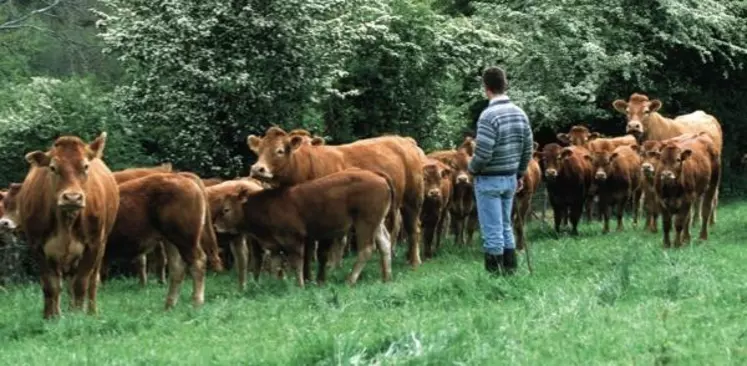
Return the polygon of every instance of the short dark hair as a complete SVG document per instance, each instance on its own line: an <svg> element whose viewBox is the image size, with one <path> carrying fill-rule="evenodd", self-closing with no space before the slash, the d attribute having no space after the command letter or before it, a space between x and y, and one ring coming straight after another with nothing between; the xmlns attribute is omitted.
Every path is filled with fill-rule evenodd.
<svg viewBox="0 0 747 366"><path fill-rule="evenodd" d="M482 74L482 81L485 87L493 93L496 94L502 94L506 91L507 87L507 83L506 76L504 70L496 66L492 66L485 69Z"/></svg>

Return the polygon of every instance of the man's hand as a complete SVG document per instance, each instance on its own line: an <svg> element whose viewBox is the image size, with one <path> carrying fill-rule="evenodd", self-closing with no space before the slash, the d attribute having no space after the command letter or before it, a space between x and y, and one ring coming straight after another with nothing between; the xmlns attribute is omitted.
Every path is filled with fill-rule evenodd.
<svg viewBox="0 0 747 366"><path fill-rule="evenodd" d="M523 188L523 179L517 177L517 185L516 192L520 192Z"/></svg>

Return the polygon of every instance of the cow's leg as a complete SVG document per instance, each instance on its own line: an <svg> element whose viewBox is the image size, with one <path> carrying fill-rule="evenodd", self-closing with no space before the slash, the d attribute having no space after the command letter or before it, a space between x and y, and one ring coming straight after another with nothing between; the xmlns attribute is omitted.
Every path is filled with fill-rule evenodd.
<svg viewBox="0 0 747 366"><path fill-rule="evenodd" d="M263 265L265 251L259 244L256 240L247 238L248 243L251 251L251 264L253 276L255 282L259 280L259 276L261 272Z"/></svg>
<svg viewBox="0 0 747 366"><path fill-rule="evenodd" d="M382 281L386 282L390 281L392 276L391 265L391 241L390 236L383 224L379 226L376 236L375 240L380 252L380 257L382 276Z"/></svg>
<svg viewBox="0 0 747 366"><path fill-rule="evenodd" d="M305 288L304 263L306 256L305 252L307 247L306 244L308 240L304 241L306 242L298 243L299 245L295 246L296 248L300 247L300 251L292 251L288 253L288 259L291 267L295 270L297 277L298 286L301 288Z"/></svg>
<svg viewBox="0 0 747 366"><path fill-rule="evenodd" d="M556 233L559 234L560 232L561 225L563 225L564 217L565 219L565 208L558 204L551 205L553 210L554 228Z"/></svg>
<svg viewBox="0 0 747 366"><path fill-rule="evenodd" d="M399 238L403 230L403 221L402 214L401 210L391 207L386 220L392 240L392 251L394 256L394 249L398 243ZM349 248L350 246L350 240L356 237L354 232L350 229L347 236ZM357 247L356 252L357 254Z"/></svg>
<svg viewBox="0 0 747 366"><path fill-rule="evenodd" d="M467 217L460 216L460 217L453 218L453 229L455 237L455 246L461 246L465 245L464 242L464 228Z"/></svg>
<svg viewBox="0 0 747 366"><path fill-rule="evenodd" d="M95 262L92 270L89 274L87 291L88 299L88 314L93 315L98 314L97 299L97 294L99 282L100 274L100 270L103 260L105 249L104 244L96 247L100 248L96 254Z"/></svg>
<svg viewBox="0 0 747 366"><path fill-rule="evenodd" d="M321 286L325 283L326 279L326 273L328 257L329 252L335 241L339 242L339 238L335 239L327 239L318 241L319 244L317 250L318 262L317 281L317 285Z"/></svg>
<svg viewBox="0 0 747 366"><path fill-rule="evenodd" d="M170 242L164 243L164 245L166 250L169 270L169 287L165 307L167 310L173 307L178 301L180 288L185 276L185 264L175 245Z"/></svg>
<svg viewBox="0 0 747 366"><path fill-rule="evenodd" d="M135 266L138 273L139 283L141 287L145 287L147 283L147 254L144 253L139 255L135 259Z"/></svg>
<svg viewBox="0 0 747 366"><path fill-rule="evenodd" d="M575 203L570 207L570 222L572 227L571 234L574 235L579 235L578 229L578 225L581 217L583 208L583 204Z"/></svg>
<svg viewBox="0 0 747 366"><path fill-rule="evenodd" d="M236 266L239 287L239 291L243 291L245 289L249 252L245 236L239 234L232 238L230 242L230 247Z"/></svg>
<svg viewBox="0 0 747 366"><path fill-rule="evenodd" d="M466 237L465 246L471 246L474 234L476 232L479 222L476 210L474 210L466 217Z"/></svg>
<svg viewBox="0 0 747 366"><path fill-rule="evenodd" d="M679 216L683 216L682 220L684 220L683 224L683 231L681 244L689 243L691 238L690 231L690 224L691 216L689 215L684 215L680 214ZM688 212L692 210L693 209L689 208ZM696 211L695 215L699 214ZM686 211L682 211L683 214Z"/></svg>
<svg viewBox="0 0 747 366"><path fill-rule="evenodd" d="M663 240L663 244L664 248L671 248L670 234L672 226L672 213L668 209L664 208L662 211L662 222Z"/></svg>
<svg viewBox="0 0 747 366"><path fill-rule="evenodd" d="M58 265L49 261L45 258L44 254L40 254L40 274L44 299L44 305L43 316L46 320L60 315L60 295L62 284L62 279L61 272Z"/></svg>
<svg viewBox="0 0 747 366"><path fill-rule="evenodd" d="M442 211L438 219L436 227L436 251L439 251L441 247L441 242L443 234L444 228L444 222L446 218L446 215L445 211ZM377 248L378 246L380 250L380 247L377 243Z"/></svg>
<svg viewBox="0 0 747 366"><path fill-rule="evenodd" d="M158 275L158 284L166 284L166 274L167 258L163 242L159 241L154 250L153 260L155 261L155 269Z"/></svg>
<svg viewBox="0 0 747 366"><path fill-rule="evenodd" d="M700 213L701 215L701 231L699 236L701 240L708 240L708 225L710 221L709 218L713 217L712 215L716 208L713 204L715 198L718 191L717 186L715 189L710 187L704 196L704 204Z"/></svg>
<svg viewBox="0 0 747 366"><path fill-rule="evenodd" d="M592 213L594 205L594 196L591 196L585 199L585 218L587 223L590 223L592 220Z"/></svg>
<svg viewBox="0 0 747 366"><path fill-rule="evenodd" d="M304 255L301 269L304 277L304 281L311 281L311 262L312 256L316 251L316 241L306 238L304 245L304 249L303 251Z"/></svg>
<svg viewBox="0 0 747 366"><path fill-rule="evenodd" d="M422 197L421 197L418 205L413 203L402 206L403 227L407 233L408 239L408 256L409 262L413 269L415 269L421 264L420 251L420 222L419 218L422 207ZM370 251L372 248L371 237L369 236L367 240L369 240L368 246ZM357 238L361 238L360 234Z"/></svg>
<svg viewBox="0 0 747 366"><path fill-rule="evenodd" d="M435 227L437 223L430 220L423 222L421 218L423 231L424 253L424 259L431 259L433 256L433 243L435 236Z"/></svg>
<svg viewBox="0 0 747 366"><path fill-rule="evenodd" d="M627 197L619 202L618 202L616 215L617 223L616 231L619 232L623 231L623 219L625 208L628 204L629 199Z"/></svg>
<svg viewBox="0 0 747 366"><path fill-rule="evenodd" d="M347 236L340 238L336 238L332 241L331 246L328 252L328 263L331 268L337 268L341 267L345 249L347 241Z"/></svg>
<svg viewBox="0 0 747 366"><path fill-rule="evenodd" d="M689 224L690 217L689 213L690 211L690 207L682 207L675 213L674 218L675 232L676 230L674 244L675 248L681 247L683 243L683 232L685 229L685 225Z"/></svg>
<svg viewBox="0 0 747 366"><path fill-rule="evenodd" d="M611 207L610 203L607 198L601 198L599 204L603 222L603 228L602 233L609 233L609 219L610 215Z"/></svg>
<svg viewBox="0 0 747 366"><path fill-rule="evenodd" d="M373 251L374 231L372 228L366 227L362 227L365 225L360 225L356 227L357 240L359 247L358 255L353 268L347 279L348 284L352 286L356 283L366 263L370 258Z"/></svg>
<svg viewBox="0 0 747 366"><path fill-rule="evenodd" d="M633 192L633 225L637 227L640 211L640 209L642 197L642 190L638 189Z"/></svg>

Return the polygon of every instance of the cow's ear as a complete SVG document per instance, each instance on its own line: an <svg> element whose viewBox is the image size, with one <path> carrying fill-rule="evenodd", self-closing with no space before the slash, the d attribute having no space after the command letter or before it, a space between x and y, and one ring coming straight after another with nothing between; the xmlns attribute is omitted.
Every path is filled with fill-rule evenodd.
<svg viewBox="0 0 747 366"><path fill-rule="evenodd" d="M295 135L290 138L289 143L290 151L293 151L297 149L303 145L304 137L299 135Z"/></svg>
<svg viewBox="0 0 747 366"><path fill-rule="evenodd" d="M535 141L534 143L533 141L533 146L532 150L535 151L539 148L539 143Z"/></svg>
<svg viewBox="0 0 747 366"><path fill-rule="evenodd" d="M573 154L573 150L572 150L569 148L564 148L561 153L561 158L567 158Z"/></svg>
<svg viewBox="0 0 747 366"><path fill-rule="evenodd" d="M468 156L472 157L474 154L475 146L475 142L473 138L469 137L465 137L465 138L461 146L464 150Z"/></svg>
<svg viewBox="0 0 747 366"><path fill-rule="evenodd" d="M0 191L0 204L3 201L7 194L7 191Z"/></svg>
<svg viewBox="0 0 747 366"><path fill-rule="evenodd" d="M450 176L452 172L451 171L449 168L444 168L441 173L441 177L444 178L446 178Z"/></svg>
<svg viewBox="0 0 747 366"><path fill-rule="evenodd" d="M100 159L103 157L103 154L106 143L107 137L107 132L104 131L92 142L88 145L87 150L87 156L90 161L97 158Z"/></svg>
<svg viewBox="0 0 747 366"><path fill-rule="evenodd" d="M249 194L251 193L249 189L245 186L240 186L236 195L240 203L245 203L248 198Z"/></svg>
<svg viewBox="0 0 747 366"><path fill-rule="evenodd" d="M534 152L533 154L533 158L538 159L536 160L541 160L542 156L542 153L540 152Z"/></svg>
<svg viewBox="0 0 747 366"><path fill-rule="evenodd" d="M693 151L690 149L686 149L683 151L682 152L680 157L682 161L684 161L690 157L692 155Z"/></svg>
<svg viewBox="0 0 747 366"><path fill-rule="evenodd" d="M610 155L609 160L612 161L620 155L616 152L614 152Z"/></svg>
<svg viewBox="0 0 747 366"><path fill-rule="evenodd" d="M320 146L325 144L325 142L324 138L318 136L311 138L311 145L314 146Z"/></svg>
<svg viewBox="0 0 747 366"><path fill-rule="evenodd" d="M628 103L625 101L620 99L616 99L612 104L614 109L619 112L625 114L627 114Z"/></svg>
<svg viewBox="0 0 747 366"><path fill-rule="evenodd" d="M601 137L601 134L597 132L591 132L588 137L588 141L590 141Z"/></svg>
<svg viewBox="0 0 747 366"><path fill-rule="evenodd" d="M261 138L252 134L247 137L247 145L250 149L253 152L258 154L259 150L262 140Z"/></svg>
<svg viewBox="0 0 747 366"><path fill-rule="evenodd" d="M564 133L558 133L556 136L558 141L559 141L564 144L570 144L571 142L568 136L568 134Z"/></svg>
<svg viewBox="0 0 747 366"><path fill-rule="evenodd" d="M660 151L652 150L653 151L648 151L647 154L648 157L657 158L659 158L661 154Z"/></svg>
<svg viewBox="0 0 747 366"><path fill-rule="evenodd" d="M654 99L649 102L648 107L649 112L652 113L658 111L662 106L662 102L658 99Z"/></svg>
<svg viewBox="0 0 747 366"><path fill-rule="evenodd" d="M639 152L640 148L641 147L635 144L631 144L633 145L629 145L631 149L635 152Z"/></svg>
<svg viewBox="0 0 747 366"><path fill-rule="evenodd" d="M36 150L25 155L25 159L30 165L35 166L44 167L48 166L51 162L51 158L44 152Z"/></svg>
<svg viewBox="0 0 747 366"><path fill-rule="evenodd" d="M593 161L593 159L591 155L587 154L585 154L584 157L584 159L590 163L594 162Z"/></svg>

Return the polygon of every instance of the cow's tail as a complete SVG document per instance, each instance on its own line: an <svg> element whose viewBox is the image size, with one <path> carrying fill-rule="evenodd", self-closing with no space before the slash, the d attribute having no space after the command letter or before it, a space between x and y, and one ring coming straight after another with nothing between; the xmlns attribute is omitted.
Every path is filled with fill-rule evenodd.
<svg viewBox="0 0 747 366"><path fill-rule="evenodd" d="M199 177L193 173L181 172L179 174L193 180L200 189L204 202L205 207L203 221L203 228L200 240L201 247L206 253L209 265L211 269L217 272L221 272L225 270L222 260L220 256L220 251L216 234L213 228L213 222L205 185Z"/></svg>
<svg viewBox="0 0 747 366"><path fill-rule="evenodd" d="M374 173L384 178L387 184L389 193L389 207L387 211L391 211L394 207L395 199L395 190L394 183L391 177L387 174L383 172L379 171L375 171Z"/></svg>

